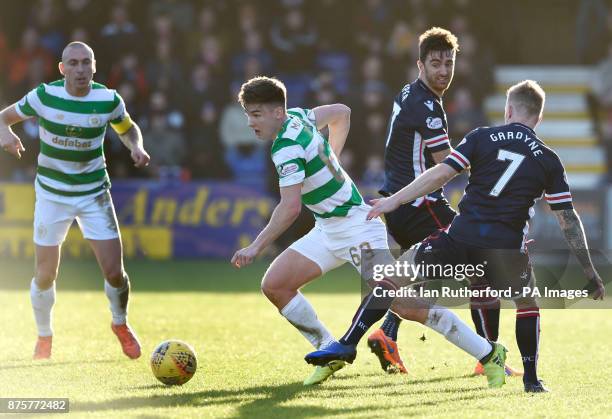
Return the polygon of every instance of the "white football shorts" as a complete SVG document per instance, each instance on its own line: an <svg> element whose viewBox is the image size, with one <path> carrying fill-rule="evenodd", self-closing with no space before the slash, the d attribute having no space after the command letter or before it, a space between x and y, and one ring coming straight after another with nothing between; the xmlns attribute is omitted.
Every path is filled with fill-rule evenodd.
<svg viewBox="0 0 612 419"><path fill-rule="evenodd" d="M85 239L106 240L118 238L119 234L118 224L112 199L109 190L95 196L87 196L80 199L69 199L64 202L48 199L43 193L37 193L34 214L34 230L33 239L35 244L43 246L54 246L62 244L74 219L78 224Z"/></svg>
<svg viewBox="0 0 612 419"><path fill-rule="evenodd" d="M368 205L354 209L348 217L336 217L328 219L317 219L316 223L312 230L289 247L318 264L323 274L340 266L349 261L361 274L363 258L373 257L377 259L381 258L386 262L393 260L388 252L387 230L385 225L380 218L367 221L366 216L369 210Z"/></svg>

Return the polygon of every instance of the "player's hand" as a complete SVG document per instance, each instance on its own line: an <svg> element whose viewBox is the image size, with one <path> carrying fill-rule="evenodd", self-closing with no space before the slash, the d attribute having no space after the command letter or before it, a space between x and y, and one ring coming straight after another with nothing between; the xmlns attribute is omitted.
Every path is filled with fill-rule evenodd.
<svg viewBox="0 0 612 419"><path fill-rule="evenodd" d="M148 166L150 161L150 157L148 153L141 147L135 147L131 152L131 157L134 162L135 167L140 168Z"/></svg>
<svg viewBox="0 0 612 419"><path fill-rule="evenodd" d="M21 158L21 153L25 151L25 148L17 135L15 135L11 130L7 130L2 138L0 138L0 147L5 151L13 155L19 159Z"/></svg>
<svg viewBox="0 0 612 419"><path fill-rule="evenodd" d="M239 250L232 256L231 263L238 268L240 268L252 263L260 251L252 245L247 247Z"/></svg>
<svg viewBox="0 0 612 419"><path fill-rule="evenodd" d="M367 215L366 219L371 220L381 215L381 214L390 212L398 208L401 204L393 197L386 197L388 198L373 199L369 201L372 206L372 208Z"/></svg>
<svg viewBox="0 0 612 419"><path fill-rule="evenodd" d="M601 278L597 272L594 272L590 279L590 282L585 288L589 293L594 300L603 300L605 296L605 287Z"/></svg>

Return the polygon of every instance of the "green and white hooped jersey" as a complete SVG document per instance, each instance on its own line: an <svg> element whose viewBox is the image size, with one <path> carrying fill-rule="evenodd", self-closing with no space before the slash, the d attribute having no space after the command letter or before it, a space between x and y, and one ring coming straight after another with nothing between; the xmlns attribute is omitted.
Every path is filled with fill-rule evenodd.
<svg viewBox="0 0 612 419"><path fill-rule="evenodd" d="M103 143L107 124L111 123L118 132L123 132L126 123L131 124L122 99L114 90L107 89L104 85L92 82L91 90L86 96L78 97L69 95L64 86L64 79L47 84L43 83L23 97L16 108L23 117L38 117L40 144L40 152L38 156L37 181L37 190L52 198L76 197L94 195L110 188L110 184L103 151Z"/></svg>
<svg viewBox="0 0 612 419"><path fill-rule="evenodd" d="M301 196L302 202L317 218L346 217L351 209L364 205L363 199L352 180L339 164L328 142L316 128L315 116L312 110L297 108L292 108L287 111L288 117L272 145L272 158L279 175L279 187L284 187L302 183Z"/></svg>

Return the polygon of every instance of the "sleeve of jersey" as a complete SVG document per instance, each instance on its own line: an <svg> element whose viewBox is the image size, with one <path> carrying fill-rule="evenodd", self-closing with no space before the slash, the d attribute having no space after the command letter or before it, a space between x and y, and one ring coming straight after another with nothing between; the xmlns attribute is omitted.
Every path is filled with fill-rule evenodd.
<svg viewBox="0 0 612 419"><path fill-rule="evenodd" d="M39 116L39 112L40 111L36 110L40 108L40 100L38 94L38 90L41 89L44 91L44 85L41 85L27 93L17 104L15 108L18 114L23 118L27 118L37 116Z"/></svg>
<svg viewBox="0 0 612 419"><path fill-rule="evenodd" d="M122 98L115 92L115 99L116 105L110 117L110 124L113 129L116 133L120 135L124 134L132 127L133 123L129 115L126 110L125 104Z"/></svg>
<svg viewBox="0 0 612 419"><path fill-rule="evenodd" d="M278 139L273 145L272 154L272 158L279 177L279 186L284 187L291 186L303 182L305 175L305 152L303 148L292 140L284 139Z"/></svg>
<svg viewBox="0 0 612 419"><path fill-rule="evenodd" d="M435 103L431 106L435 106L436 112L434 113L423 115L423 119L420 123L421 127L420 131L425 145L431 152L435 152L445 150L450 148L450 144L444 115L440 108L438 109L439 104ZM421 105L426 109L427 103Z"/></svg>
<svg viewBox="0 0 612 419"><path fill-rule="evenodd" d="M573 209L572 197L564 168L559 160L556 163L550 177L549 184L546 189L544 197L552 210L558 210Z"/></svg>
<svg viewBox="0 0 612 419"><path fill-rule="evenodd" d="M314 111L311 109L304 108L300 108L296 107L297 108L291 108L287 110L287 114L293 115L305 120L309 121L312 125L316 127L316 117Z"/></svg>
<svg viewBox="0 0 612 419"><path fill-rule="evenodd" d="M473 153L473 149L476 141L472 138L466 137L455 147L442 163L444 163L450 166L458 172L460 172L466 169L471 165L470 160Z"/></svg>

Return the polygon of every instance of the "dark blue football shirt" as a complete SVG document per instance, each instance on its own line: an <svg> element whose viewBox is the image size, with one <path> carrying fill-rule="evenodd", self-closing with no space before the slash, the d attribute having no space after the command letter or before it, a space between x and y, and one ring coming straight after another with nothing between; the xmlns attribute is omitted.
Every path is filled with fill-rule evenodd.
<svg viewBox="0 0 612 419"><path fill-rule="evenodd" d="M407 84L395 98L386 141L384 162L385 170L385 177L384 184L380 191L384 194L393 194L410 183L423 172L435 165L431 153L450 148L446 116L442 106L441 98L431 91L423 81L418 79L412 83ZM441 189L430 194L426 197L418 199L411 204L418 207L426 200L435 201L443 197Z"/></svg>
<svg viewBox="0 0 612 419"><path fill-rule="evenodd" d="M544 196L552 210L573 209L572 199L564 168L557 154L542 142L531 128L517 122L497 127L483 127L470 132L443 162L459 172L469 167L470 172L469 181L459 207L459 213L450 225L449 234L453 239L478 247L497 249L518 249L523 247L528 230L528 221L534 214L533 206L536 200Z"/></svg>

